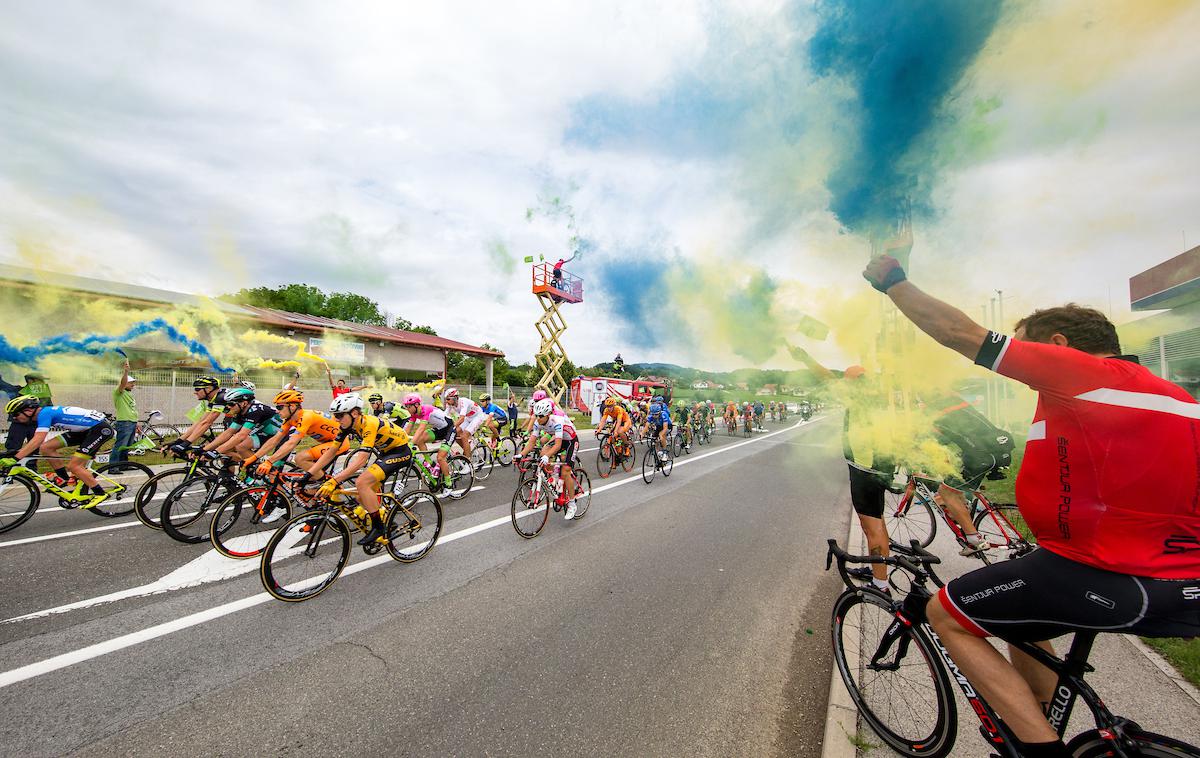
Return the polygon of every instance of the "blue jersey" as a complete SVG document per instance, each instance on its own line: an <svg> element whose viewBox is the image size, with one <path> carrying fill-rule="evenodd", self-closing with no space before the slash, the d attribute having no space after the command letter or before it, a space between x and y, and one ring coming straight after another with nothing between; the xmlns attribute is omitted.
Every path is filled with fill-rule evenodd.
<svg viewBox="0 0 1200 758"><path fill-rule="evenodd" d="M671 424L671 419L668 405L662 404L652 403L649 408L647 419L648 422L656 425L663 424Z"/></svg>
<svg viewBox="0 0 1200 758"><path fill-rule="evenodd" d="M486 414L491 416L501 422L508 422L508 415L505 410L493 402L489 402L487 405L482 407L482 409Z"/></svg>
<svg viewBox="0 0 1200 758"><path fill-rule="evenodd" d="M98 411L69 406L45 406L38 411L36 432L62 431L71 432L86 431L106 421L105 415Z"/></svg>

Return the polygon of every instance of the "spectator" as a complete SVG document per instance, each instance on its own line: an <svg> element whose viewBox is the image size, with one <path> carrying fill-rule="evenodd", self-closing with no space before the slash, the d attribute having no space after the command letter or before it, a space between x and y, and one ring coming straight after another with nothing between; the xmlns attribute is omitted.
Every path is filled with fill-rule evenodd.
<svg viewBox="0 0 1200 758"><path fill-rule="evenodd" d="M21 389L19 394L37 397L43 408L52 405L52 398L51 389L45 377L38 373L32 372L24 375L26 383Z"/></svg>
<svg viewBox="0 0 1200 758"><path fill-rule="evenodd" d="M515 435L519 411L518 401L515 393L510 390L509 395L507 409L507 413L509 420L509 436L511 437Z"/></svg>
<svg viewBox="0 0 1200 758"><path fill-rule="evenodd" d="M129 374L130 369L129 362L125 360L123 366L123 375L112 395L116 421L115 426L116 431L114 444L110 460L113 464L128 461L129 451L133 444L136 431L136 426L138 418L136 404L132 391L136 384L136 378Z"/></svg>
<svg viewBox="0 0 1200 758"><path fill-rule="evenodd" d="M338 379L336 383L334 382L331 370L327 368L327 374L332 395L335 399L341 395L353 392L359 392L368 388L369 385L362 385L349 387L344 379Z"/></svg>
<svg viewBox="0 0 1200 758"><path fill-rule="evenodd" d="M25 385L16 390L18 395L29 395L38 398L43 407L51 404L51 390L43 375L35 372L31 372L24 375ZM11 419L9 429L5 444L6 449L12 451L19 450L34 435L36 428L36 422L21 422ZM36 461L33 466L36 471Z"/></svg>
<svg viewBox="0 0 1200 758"><path fill-rule="evenodd" d="M0 391L6 394L10 399L20 394L20 387L9 383L0 376Z"/></svg>

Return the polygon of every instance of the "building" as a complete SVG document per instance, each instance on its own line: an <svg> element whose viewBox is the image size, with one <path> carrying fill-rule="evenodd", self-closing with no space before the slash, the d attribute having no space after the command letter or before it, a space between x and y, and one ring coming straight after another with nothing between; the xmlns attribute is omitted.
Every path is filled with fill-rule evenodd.
<svg viewBox="0 0 1200 758"><path fill-rule="evenodd" d="M87 312L99 301L112 303L130 311L146 308L148 317L163 306L195 309L219 314L207 321L224 322L234 335L252 328L285 339L254 346L260 357L278 361L294 359L299 342L305 350L326 359L338 374L351 379L384 370L406 381L446 376L449 352L460 352L484 359L487 388L492 391L493 361L504 353L441 337L271 309L242 306L218 300L120 282L81 277L57 272L53 274L21 267L0 265L0 281L4 282L0 298L5 313L37 312L48 310L47 302L53 302L62 318L57 331L104 330L103 323L90 323ZM130 342L131 350L136 352L141 366L205 369L205 363L183 353L176 344L153 333ZM215 336L211 329L201 325L201 343Z"/></svg>
<svg viewBox="0 0 1200 758"><path fill-rule="evenodd" d="M1200 245L1135 275L1129 280L1130 302L1132 311L1143 312L1155 311L1153 315L1122 325L1119 329L1124 352L1137 355L1141 363L1159 375L1187 388L1194 394L1200 393Z"/></svg>

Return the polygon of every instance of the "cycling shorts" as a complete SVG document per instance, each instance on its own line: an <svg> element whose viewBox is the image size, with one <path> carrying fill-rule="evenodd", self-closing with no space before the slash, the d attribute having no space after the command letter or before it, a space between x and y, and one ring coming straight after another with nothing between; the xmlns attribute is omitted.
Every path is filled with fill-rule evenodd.
<svg viewBox="0 0 1200 758"><path fill-rule="evenodd" d="M340 442L333 440L317 444L310 448L306 451L311 457L313 461L317 460L328 451L336 449L339 455L349 451L350 447L350 440L347 439Z"/></svg>
<svg viewBox="0 0 1200 758"><path fill-rule="evenodd" d="M885 505L884 496L892 477L866 470L848 464L851 501L854 510L860 515L875 518L882 518Z"/></svg>
<svg viewBox="0 0 1200 758"><path fill-rule="evenodd" d="M403 445L399 447L379 454L372 465L367 469L379 481L383 481L395 473L404 470L412 462L413 454L409 445Z"/></svg>
<svg viewBox="0 0 1200 758"><path fill-rule="evenodd" d="M576 455L578 444L578 439L563 439L562 446L556 456L568 465L572 465Z"/></svg>
<svg viewBox="0 0 1200 758"><path fill-rule="evenodd" d="M455 428L453 424L448 424L439 431L430 425L427 431L428 437L428 441L432 443L439 443L448 447L454 442L455 436Z"/></svg>
<svg viewBox="0 0 1200 758"><path fill-rule="evenodd" d="M77 446L76 456L92 458L105 443L115 435L114 429L110 422L105 421L85 430L69 432L62 435L66 446Z"/></svg>
<svg viewBox="0 0 1200 758"><path fill-rule="evenodd" d="M490 416L481 412L477 412L476 414L468 418L463 424L461 428L469 435L473 435L484 423Z"/></svg>
<svg viewBox="0 0 1200 758"><path fill-rule="evenodd" d="M1007 641L1030 642L1047 640L1081 629L1132 634L1150 637L1188 637L1200 635L1200 580L1164 580L1115 573L1064 558L1042 547L1020 558L989 565L951 581L936 595L944 608L964 628L980 637L996 636Z"/></svg>

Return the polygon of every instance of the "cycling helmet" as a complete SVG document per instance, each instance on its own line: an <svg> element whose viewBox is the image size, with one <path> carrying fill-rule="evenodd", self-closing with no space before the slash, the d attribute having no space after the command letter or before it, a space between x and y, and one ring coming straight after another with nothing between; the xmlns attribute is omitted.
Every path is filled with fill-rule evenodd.
<svg viewBox="0 0 1200 758"><path fill-rule="evenodd" d="M609 408L616 406L617 402L616 398L611 396L606 398L603 402L604 407Z"/></svg>
<svg viewBox="0 0 1200 758"><path fill-rule="evenodd" d="M304 399L302 392L291 389L285 389L276 394L274 398L274 404L278 405L285 404L302 404Z"/></svg>
<svg viewBox="0 0 1200 758"><path fill-rule="evenodd" d="M535 402L545 399L549 396L544 390L537 390L531 395L531 400Z"/></svg>
<svg viewBox="0 0 1200 758"><path fill-rule="evenodd" d="M453 387L446 390L443 394L443 400L448 403L455 403L459 398L459 391Z"/></svg>
<svg viewBox="0 0 1200 758"><path fill-rule="evenodd" d="M652 402L661 404L663 401L663 397L660 395L656 395L652 397Z"/></svg>
<svg viewBox="0 0 1200 758"><path fill-rule="evenodd" d="M240 381L238 384L239 387L246 389L253 393L256 391L256 386L253 382L247 381Z"/></svg>
<svg viewBox="0 0 1200 758"><path fill-rule="evenodd" d="M362 411L365 406L362 396L357 393L346 393L334 399L330 406L330 413L345 413L356 408Z"/></svg>
<svg viewBox="0 0 1200 758"><path fill-rule="evenodd" d="M228 389L225 392L224 399L227 404L231 404L243 401L251 401L255 399L254 391L240 386Z"/></svg>
<svg viewBox="0 0 1200 758"><path fill-rule="evenodd" d="M534 403L533 408L533 414L536 416L550 415L553 411L554 407L554 402L546 398L544 398Z"/></svg>
<svg viewBox="0 0 1200 758"><path fill-rule="evenodd" d="M484 393L479 396L479 403L487 403L491 402L492 398L490 394Z"/></svg>
<svg viewBox="0 0 1200 758"><path fill-rule="evenodd" d="M371 393L367 398L367 402L372 403L379 402L383 402L384 399L381 393Z"/></svg>
<svg viewBox="0 0 1200 758"><path fill-rule="evenodd" d="M210 388L217 388L219 384L218 380L214 377L209 375L203 375L193 380L193 389Z"/></svg>
<svg viewBox="0 0 1200 758"><path fill-rule="evenodd" d="M415 393L410 393L405 395L402 401L402 405L406 406L417 405L421 405L421 398L419 394Z"/></svg>
<svg viewBox="0 0 1200 758"><path fill-rule="evenodd" d="M40 400L36 397L28 395L20 395L8 401L5 407L6 413L10 416L14 416L25 410L42 406Z"/></svg>

